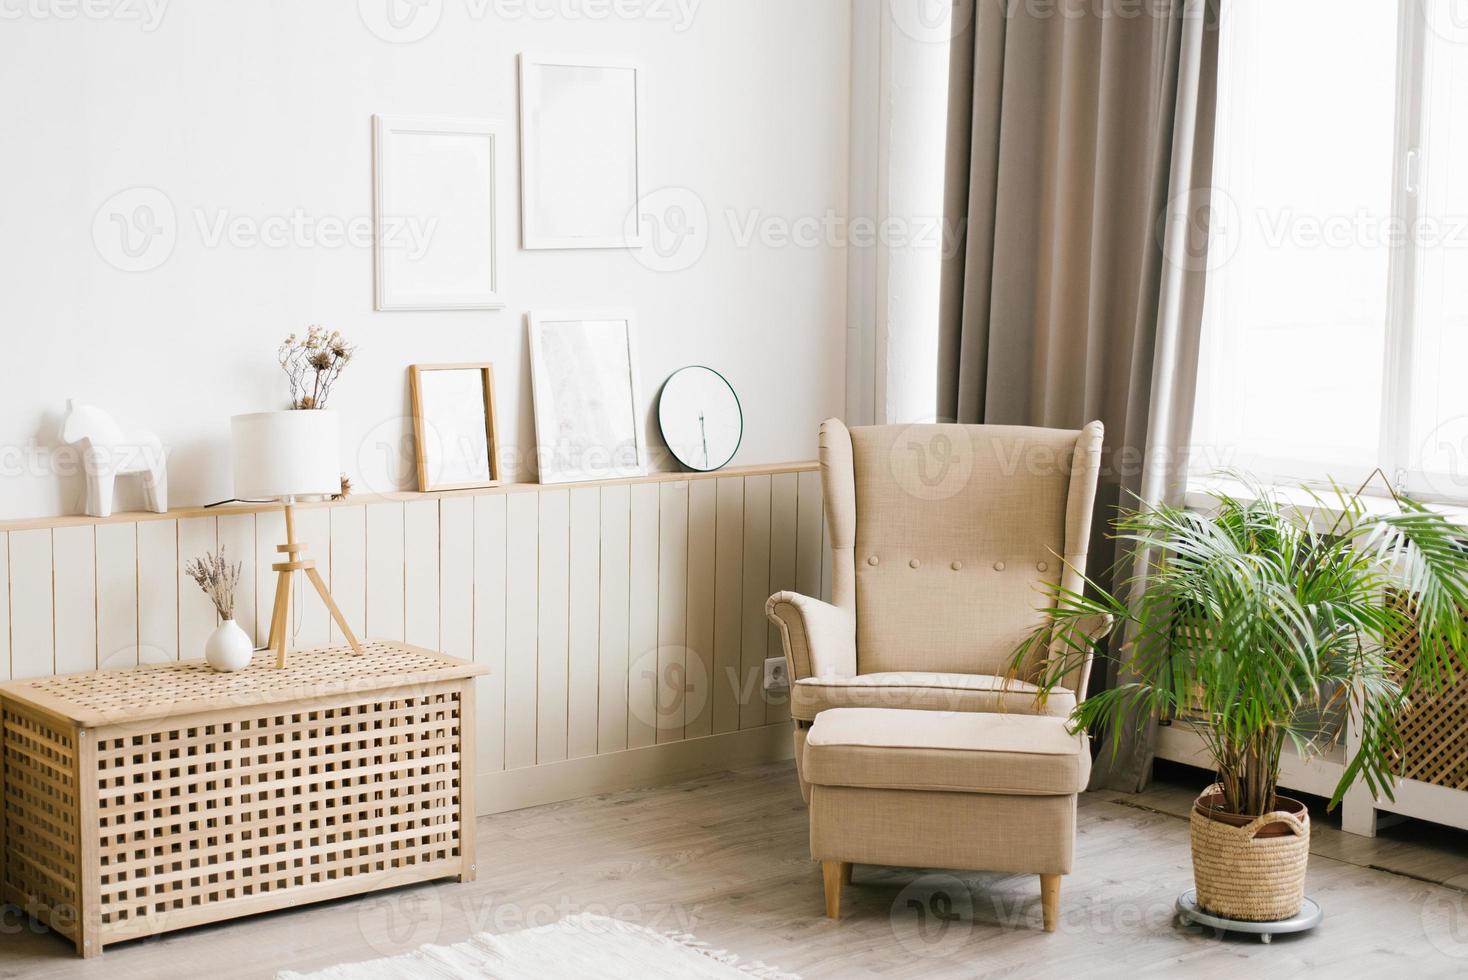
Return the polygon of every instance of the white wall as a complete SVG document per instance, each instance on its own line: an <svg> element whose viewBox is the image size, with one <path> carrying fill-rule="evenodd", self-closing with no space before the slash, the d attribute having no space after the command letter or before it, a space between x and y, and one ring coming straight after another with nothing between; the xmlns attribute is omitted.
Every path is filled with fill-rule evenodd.
<svg viewBox="0 0 1468 980"><path fill-rule="evenodd" d="M847 0L374 0L324 2L193 0L0 0L0 274L0 519L75 512L81 486L48 462L68 395L100 403L129 423L157 430L169 447L174 505L228 498L228 416L283 405L285 382L273 357L282 337L316 322L344 331L362 350L332 398L343 417L345 462L364 491L409 488L411 473L360 447L402 438L407 407L405 367L412 362L494 360L502 441L529 447L533 433L523 314L535 308L630 308L639 318L644 399L649 407L664 376L688 362L717 366L742 394L747 430L736 464L812 458L817 420L842 409L846 270L843 238L787 234L804 223L844 214L847 206L850 16ZM645 66L644 180L647 188L685 187L709 214L707 250L662 261L653 252L519 252L518 159L511 153L502 189L504 312L374 313L370 248L312 240L277 247L206 242L208 226L222 218L257 228L271 218L360 221L371 217L371 114L436 114L494 118L516 135L516 53L527 50L633 59ZM176 218L176 244L167 260L150 271L122 272L103 258L93 234L105 242L115 195L139 186L163 192ZM431 31L417 41L396 44L376 35L389 3Z"/></svg>

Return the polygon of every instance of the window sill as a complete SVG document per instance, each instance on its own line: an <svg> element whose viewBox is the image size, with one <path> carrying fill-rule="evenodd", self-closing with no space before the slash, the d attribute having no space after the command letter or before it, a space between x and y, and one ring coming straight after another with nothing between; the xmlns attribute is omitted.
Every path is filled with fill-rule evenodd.
<svg viewBox="0 0 1468 980"><path fill-rule="evenodd" d="M1191 510L1213 510L1216 495L1221 494L1241 499L1253 499L1257 497L1253 487L1233 479L1210 477L1191 477L1188 482L1183 504ZM1328 486L1318 491L1318 499L1298 485L1264 484L1265 488L1302 512L1310 514L1312 521L1320 523L1334 519L1340 515L1340 508L1331 505L1335 494ZM1387 515L1396 511L1396 502L1385 492L1373 492L1370 487L1359 496L1368 513ZM1425 502L1425 506L1456 524L1468 527L1468 505Z"/></svg>

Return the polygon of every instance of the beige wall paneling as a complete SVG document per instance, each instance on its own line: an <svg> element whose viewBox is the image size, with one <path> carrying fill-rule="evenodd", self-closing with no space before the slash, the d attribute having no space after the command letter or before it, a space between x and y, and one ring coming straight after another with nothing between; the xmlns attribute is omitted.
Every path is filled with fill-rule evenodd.
<svg viewBox="0 0 1468 980"><path fill-rule="evenodd" d="M240 582L236 591L235 622L252 638L256 636L259 614L257 602L257 560L256 515L252 514L219 515L217 529L219 546L228 562L240 565ZM274 593L272 584L271 591L267 593L267 605ZM267 607L265 614L267 621L270 611ZM267 555L267 564L274 559Z"/></svg>
<svg viewBox="0 0 1468 980"><path fill-rule="evenodd" d="M798 474L791 473L774 475L771 484L770 570L769 594L785 590L798 590L797 567L798 500L799 483ZM789 719L788 694L782 691L766 693L766 722L773 723ZM781 655L783 646L775 626L767 621L767 656Z"/></svg>
<svg viewBox="0 0 1468 980"><path fill-rule="evenodd" d="M714 627L710 704L712 732L716 734L738 730L742 679L740 668L742 627L744 504L744 478L734 477L717 479L715 562L713 607Z"/></svg>
<svg viewBox="0 0 1468 980"><path fill-rule="evenodd" d="M55 673L62 674L96 670L98 665L95 527L82 526L55 529L52 544L54 569Z"/></svg>
<svg viewBox="0 0 1468 980"><path fill-rule="evenodd" d="M569 598L567 704L567 758L578 758L597 754L599 726L599 622L601 530L600 523L600 487L578 487L570 490L568 592Z"/></svg>
<svg viewBox="0 0 1468 980"><path fill-rule="evenodd" d="M293 648L306 649L327 645L332 641L331 619L329 611L305 575L295 575L293 579ZM305 557L315 562L322 579L329 584L332 580L332 557L330 545L330 514L327 508L295 508L296 539L306 545Z"/></svg>
<svg viewBox="0 0 1468 980"><path fill-rule="evenodd" d="M331 576L329 583L333 597L348 624L360 640L366 639L366 575L367 565L366 542L366 506L345 506L330 508L330 532ZM329 624L330 640L333 644L346 642L333 619Z"/></svg>
<svg viewBox="0 0 1468 980"><path fill-rule="evenodd" d="M409 501L405 508L404 521L404 606L406 643L436 650L440 642L439 625L439 542L440 526L439 499Z"/></svg>
<svg viewBox="0 0 1468 980"><path fill-rule="evenodd" d="M505 769L535 766L537 746L537 633L538 611L538 507L541 493L533 491L509 494L507 498L507 570L505 677Z"/></svg>
<svg viewBox="0 0 1468 980"><path fill-rule="evenodd" d="M97 649L98 666L103 670L138 664L139 620L138 536L139 524L100 524L96 527Z"/></svg>
<svg viewBox="0 0 1468 980"><path fill-rule="evenodd" d="M798 474L797 497L796 562L796 591L819 599L823 594L823 511L820 476L817 472Z"/></svg>
<svg viewBox="0 0 1468 980"><path fill-rule="evenodd" d="M178 659L186 660L203 658L206 641L217 626L218 616L212 603L203 591L183 570L187 562L217 550L217 519L212 517L182 518L178 523L178 541L176 562L178 586L178 634L179 638Z"/></svg>
<svg viewBox="0 0 1468 980"><path fill-rule="evenodd" d="M567 758L568 717L567 712L569 640L569 490L543 490L539 495L538 567L537 720L537 763L562 761Z"/></svg>
<svg viewBox="0 0 1468 980"><path fill-rule="evenodd" d="M599 618L598 661L599 688L597 709L598 719L597 749L599 753L617 752L627 748L628 714L628 695L631 495L629 486L604 486L600 492Z"/></svg>
<svg viewBox="0 0 1468 980"><path fill-rule="evenodd" d="M657 742L674 741L683 738L689 695L689 683L686 665L689 503L687 481L660 484L659 513L658 624L655 670L657 683L656 692Z"/></svg>
<svg viewBox="0 0 1468 980"><path fill-rule="evenodd" d="M25 679L55 673L53 597L53 532L48 529L12 532L10 544L10 575L12 670L15 679Z"/></svg>
<svg viewBox="0 0 1468 980"><path fill-rule="evenodd" d="M702 479L689 482L688 513L688 545L686 615L686 684L684 738L704 737L712 733L713 710L715 602L716 531L718 481L711 479Z"/></svg>
<svg viewBox="0 0 1468 980"><path fill-rule="evenodd" d="M655 484L635 484L630 489L631 501L629 555L629 590L628 709L627 748L632 749L653 745L657 740L657 665L659 589L659 486Z"/></svg>
<svg viewBox="0 0 1468 980"><path fill-rule="evenodd" d="M366 585L365 636L373 639L405 641L404 527L405 503L371 503L366 506Z"/></svg>
<svg viewBox="0 0 1468 980"><path fill-rule="evenodd" d="M474 626L474 498L466 497L444 498L440 504L441 539L439 569L439 652L465 660L474 660L473 630Z"/></svg>
<svg viewBox="0 0 1468 980"><path fill-rule="evenodd" d="M10 533L0 532L0 588L4 589L0 596L0 681L11 679L11 634L9 557Z"/></svg>
<svg viewBox="0 0 1468 980"><path fill-rule="evenodd" d="M771 514L771 478L767 476L745 477L744 506L744 550L742 607L740 729L762 726L766 721L766 706L762 690L763 666L769 646L765 603L770 594Z"/></svg>
<svg viewBox="0 0 1468 980"><path fill-rule="evenodd" d="M506 495L482 495L474 498L474 661L488 667L490 672L476 679L476 715L479 766L481 773L505 769L505 666L507 565L506 556Z"/></svg>
<svg viewBox="0 0 1468 980"><path fill-rule="evenodd" d="M257 648L262 648L267 645L273 610L273 602L277 585L278 575L271 566L284 560L282 554L276 550L277 546L286 542L286 532L283 508L276 507L257 512L255 516L255 567L256 620L254 635Z"/></svg>
<svg viewBox="0 0 1468 980"><path fill-rule="evenodd" d="M178 659L178 630L179 596L177 566L178 544L178 529L176 520L141 521L136 525L138 581L138 662L153 663Z"/></svg>

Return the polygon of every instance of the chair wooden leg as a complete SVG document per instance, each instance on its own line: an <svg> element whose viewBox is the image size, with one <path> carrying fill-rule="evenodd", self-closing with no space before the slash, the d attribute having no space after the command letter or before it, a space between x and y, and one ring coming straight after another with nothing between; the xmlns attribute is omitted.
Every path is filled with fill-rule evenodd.
<svg viewBox="0 0 1468 980"><path fill-rule="evenodd" d="M839 861L823 861L822 865L827 918L835 920L840 919L840 907L843 884L849 880L850 863Z"/></svg>
<svg viewBox="0 0 1468 980"><path fill-rule="evenodd" d="M1057 927L1059 912L1059 901L1061 876L1057 874L1040 874L1044 932L1055 932Z"/></svg>

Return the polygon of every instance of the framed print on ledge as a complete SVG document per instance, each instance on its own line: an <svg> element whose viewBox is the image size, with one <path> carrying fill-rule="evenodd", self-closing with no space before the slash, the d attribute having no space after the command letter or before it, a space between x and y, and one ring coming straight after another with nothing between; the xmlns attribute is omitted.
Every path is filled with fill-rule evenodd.
<svg viewBox="0 0 1468 980"><path fill-rule="evenodd" d="M414 423L415 451L419 490L423 492L491 487L499 484L498 451L492 364L486 363L411 365L410 386Z"/></svg>
<svg viewBox="0 0 1468 980"><path fill-rule="evenodd" d="M539 477L542 484L635 477L646 474L647 450L642 424L634 323L630 315L617 313L530 313L528 325Z"/></svg>
<svg viewBox="0 0 1468 980"><path fill-rule="evenodd" d="M374 216L375 306L378 311L502 309L498 274L498 217L497 184L501 147L497 125L491 121L378 115L374 117Z"/></svg>
<svg viewBox="0 0 1468 980"><path fill-rule="evenodd" d="M553 59L522 53L520 57L520 92L522 244L525 249L626 248L642 245L642 222L638 212L642 195L639 138L642 110L640 92L641 70L633 64L575 59Z"/></svg>

